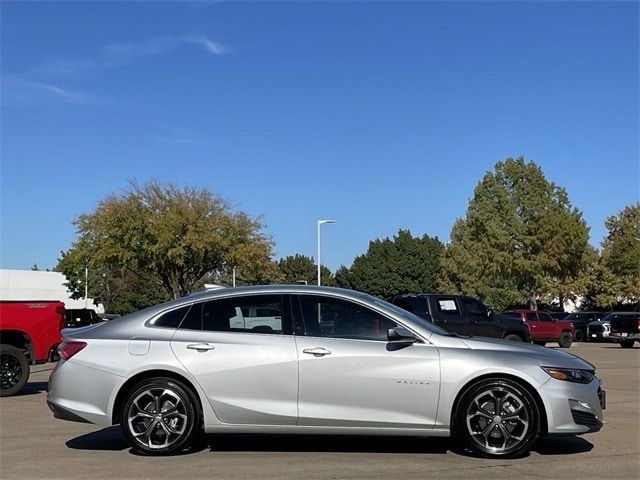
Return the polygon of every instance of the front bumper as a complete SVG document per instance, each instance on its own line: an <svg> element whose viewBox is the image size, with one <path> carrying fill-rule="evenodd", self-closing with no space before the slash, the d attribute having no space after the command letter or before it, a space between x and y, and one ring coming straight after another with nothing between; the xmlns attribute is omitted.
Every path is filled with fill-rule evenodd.
<svg viewBox="0 0 640 480"><path fill-rule="evenodd" d="M595 331L587 329L587 337L589 341L600 341L609 340L610 338L610 333L608 330L600 331Z"/></svg>
<svg viewBox="0 0 640 480"><path fill-rule="evenodd" d="M548 433L552 435L557 434L585 434L599 431L603 425L603 411L606 407L606 392L602 389L600 380L598 378L586 385L553 379L548 380L541 386L541 394L545 396L547 405Z"/></svg>

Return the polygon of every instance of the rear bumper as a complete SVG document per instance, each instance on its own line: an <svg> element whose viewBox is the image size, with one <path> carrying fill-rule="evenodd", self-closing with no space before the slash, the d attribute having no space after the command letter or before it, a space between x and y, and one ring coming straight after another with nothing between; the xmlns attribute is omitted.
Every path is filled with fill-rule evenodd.
<svg viewBox="0 0 640 480"><path fill-rule="evenodd" d="M113 394L126 379L116 375L70 361L60 361L50 376L47 398L48 405L56 418L65 420L111 426L111 415L110 404Z"/></svg>
<svg viewBox="0 0 640 480"><path fill-rule="evenodd" d="M640 340L640 333L635 333L617 332L614 332L610 333L609 338L615 341L632 340Z"/></svg>
<svg viewBox="0 0 640 480"><path fill-rule="evenodd" d="M92 423L87 420L74 413L71 411L57 405L49 400L47 400L47 404L49 408L52 412L55 418L70 421L81 423Z"/></svg>

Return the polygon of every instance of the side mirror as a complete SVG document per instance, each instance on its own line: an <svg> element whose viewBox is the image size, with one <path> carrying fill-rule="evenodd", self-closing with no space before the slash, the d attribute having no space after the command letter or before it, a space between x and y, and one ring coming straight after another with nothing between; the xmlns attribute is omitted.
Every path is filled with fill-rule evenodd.
<svg viewBox="0 0 640 480"><path fill-rule="evenodd" d="M405 328L401 327L397 327L388 329L387 334L388 341L391 343L401 343L405 344L414 343L418 341L418 339L412 332Z"/></svg>

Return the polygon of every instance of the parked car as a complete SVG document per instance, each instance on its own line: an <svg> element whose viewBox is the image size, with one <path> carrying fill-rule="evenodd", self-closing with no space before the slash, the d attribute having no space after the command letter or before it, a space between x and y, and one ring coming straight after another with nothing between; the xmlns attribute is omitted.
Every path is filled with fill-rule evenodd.
<svg viewBox="0 0 640 480"><path fill-rule="evenodd" d="M28 381L30 365L53 360L56 355L56 348L61 339L60 331L64 324L64 303L57 301L0 301L0 397L10 396L19 393Z"/></svg>
<svg viewBox="0 0 640 480"><path fill-rule="evenodd" d="M391 302L433 323L450 332L466 335L470 335L497 338L515 341L529 342L529 330L527 325L511 317L496 314L479 301L471 297L458 295L424 294L408 294L395 296Z"/></svg>
<svg viewBox="0 0 640 480"><path fill-rule="evenodd" d="M528 324L530 331L530 337L533 343L539 345L543 346L552 341L557 342L560 347L565 348L569 348L575 336L575 329L571 323L567 321L553 319L548 313L544 312L521 309L503 311L504 315L514 316L518 318L523 322Z"/></svg>
<svg viewBox="0 0 640 480"><path fill-rule="evenodd" d="M94 324L104 321L96 312L96 310L84 308L82 309L67 309L65 313L65 328L76 328Z"/></svg>
<svg viewBox="0 0 640 480"><path fill-rule="evenodd" d="M589 311L574 312L567 316L564 320L571 322L576 329L575 336L575 341L586 341L590 338L587 333L587 328L589 323L602 319L607 314L603 312Z"/></svg>
<svg viewBox="0 0 640 480"><path fill-rule="evenodd" d="M587 336L589 340L594 342L601 341L609 341L610 331L610 322L608 318L607 318L609 314L605 314L600 320L590 322L587 326Z"/></svg>
<svg viewBox="0 0 640 480"><path fill-rule="evenodd" d="M48 403L56 418L107 425L120 424L126 440L137 451L152 455L187 451L201 432L248 432L303 434L454 436L467 447L485 456L506 457L526 453L538 435L593 433L601 428L605 395L596 376L594 366L574 355L521 343L483 338L457 336L399 307L366 294L336 288L294 285L274 285L220 289L178 299L97 325L65 331L58 364L49 380ZM237 308L256 308L280 312L280 322L268 334L253 327L232 327Z"/></svg>
<svg viewBox="0 0 640 480"><path fill-rule="evenodd" d="M610 323L610 338L619 343L622 348L632 348L636 341L640 342L640 312L613 312L606 317Z"/></svg>
<svg viewBox="0 0 640 480"><path fill-rule="evenodd" d="M546 312L553 318L557 320L563 320L571 314L569 312Z"/></svg>

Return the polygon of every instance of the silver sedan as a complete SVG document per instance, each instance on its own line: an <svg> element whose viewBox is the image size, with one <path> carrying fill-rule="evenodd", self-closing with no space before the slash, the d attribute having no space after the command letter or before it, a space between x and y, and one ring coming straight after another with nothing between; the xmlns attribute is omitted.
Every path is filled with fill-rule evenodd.
<svg viewBox="0 0 640 480"><path fill-rule="evenodd" d="M290 286L265 286L214 290L179 299L97 325L64 331L59 363L50 377L48 403L57 418L107 425L120 424L125 437L134 449L146 454L168 454L188 449L202 433L235 432L298 434L396 435L456 437L468 449L485 456L504 457L526 453L538 435L559 435L591 433L601 428L604 397L594 366L570 353L515 342L457 336L393 305L363 293L324 287Z"/></svg>

